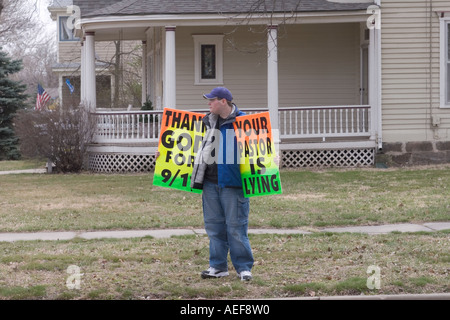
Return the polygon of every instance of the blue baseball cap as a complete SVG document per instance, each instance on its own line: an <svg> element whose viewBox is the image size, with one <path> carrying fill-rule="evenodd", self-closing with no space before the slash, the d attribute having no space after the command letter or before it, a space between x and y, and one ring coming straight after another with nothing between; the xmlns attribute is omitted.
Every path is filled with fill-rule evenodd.
<svg viewBox="0 0 450 320"><path fill-rule="evenodd" d="M213 98L225 99L228 101L232 101L233 99L231 92L226 88L224 87L215 87L209 94L205 94L202 96L206 99L215 99Z"/></svg>

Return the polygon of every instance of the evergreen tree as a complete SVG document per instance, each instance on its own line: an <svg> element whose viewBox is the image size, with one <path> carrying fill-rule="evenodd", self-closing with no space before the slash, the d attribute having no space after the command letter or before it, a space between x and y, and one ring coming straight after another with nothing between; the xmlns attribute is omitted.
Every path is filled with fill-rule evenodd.
<svg viewBox="0 0 450 320"><path fill-rule="evenodd" d="M10 75L19 72L22 68L22 64L21 60L12 60L0 46L0 160L11 160L20 158L20 154L18 148L18 139L14 132L13 119L18 109L21 109L25 107L25 101L27 97L24 93L26 86L14 80L10 79Z"/></svg>

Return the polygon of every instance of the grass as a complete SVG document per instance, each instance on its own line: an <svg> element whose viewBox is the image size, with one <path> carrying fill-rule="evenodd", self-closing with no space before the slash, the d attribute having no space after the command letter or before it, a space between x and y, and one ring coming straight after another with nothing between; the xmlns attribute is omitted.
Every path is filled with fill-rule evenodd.
<svg viewBox="0 0 450 320"><path fill-rule="evenodd" d="M0 243L0 299L215 299L251 299L299 296L419 293L450 292L449 261L450 232L446 231L431 233L394 233L383 235L341 234L315 232L320 226L367 225L407 222L417 223L449 220L450 206L450 165L386 170L375 169L283 170L281 174L284 194L251 199L250 227L303 228L314 232L305 235L250 235L255 261L254 278L249 284L238 281L230 262L230 278L200 281L199 273L207 267L209 251L207 236L202 235L155 239L151 238L55 241L35 241ZM85 174L72 175L8 175L0 177L0 232L16 232L60 230L139 229L189 227L203 227L200 196L152 186L152 174L114 175ZM371 289L367 286L369 265L380 269L381 289ZM80 289L69 289L65 283L71 275L66 270L74 265L80 268Z"/></svg>
<svg viewBox="0 0 450 320"><path fill-rule="evenodd" d="M28 160L0 161L0 171L4 171L23 170L30 169L45 168L46 161L31 159Z"/></svg>
<svg viewBox="0 0 450 320"><path fill-rule="evenodd" d="M230 263L230 276L226 278L201 281L199 274L206 267L208 259L208 240L206 236L189 236L160 239L143 238L137 239L81 240L50 242L41 241L6 243L0 243L0 299L233 299L251 299L299 296L419 293L449 292L450 286L448 263L449 232L439 232L431 234L406 234L370 235L316 233L308 235L251 235L251 241L255 257L254 278L250 283L241 283ZM369 289L367 285L368 275L367 270L372 264L380 267L380 289ZM80 285L78 289L68 289L66 282L70 275L66 269L73 264L80 268Z"/></svg>
<svg viewBox="0 0 450 320"><path fill-rule="evenodd" d="M281 172L283 195L251 198L250 227L307 228L316 229L321 227L355 225L371 225L408 222L415 223L449 220L450 208L450 166L424 167L412 169L309 170L285 170ZM153 174L117 175L77 174L59 175L37 175L24 174L0 176L0 232L17 232L59 230L96 230L203 227L200 195L152 186Z"/></svg>

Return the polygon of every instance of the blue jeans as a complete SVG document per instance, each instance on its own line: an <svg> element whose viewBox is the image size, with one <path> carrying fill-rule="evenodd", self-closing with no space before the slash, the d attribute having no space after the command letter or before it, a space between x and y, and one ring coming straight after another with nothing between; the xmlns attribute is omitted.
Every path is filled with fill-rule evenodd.
<svg viewBox="0 0 450 320"><path fill-rule="evenodd" d="M211 182L205 181L203 187L203 209L205 228L210 241L210 266L221 271L228 270L227 258L229 250L232 263L238 273L251 270L254 261L248 236L249 199L244 197L242 189L228 188L222 188Z"/></svg>

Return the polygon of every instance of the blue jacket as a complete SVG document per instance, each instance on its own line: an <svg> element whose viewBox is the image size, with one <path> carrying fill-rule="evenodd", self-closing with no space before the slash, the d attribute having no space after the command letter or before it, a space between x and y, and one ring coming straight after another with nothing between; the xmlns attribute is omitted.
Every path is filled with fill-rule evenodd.
<svg viewBox="0 0 450 320"><path fill-rule="evenodd" d="M220 127L221 137L217 158L218 176L218 183L219 187L227 187L242 188L242 184L239 161L236 136L235 135L233 124L236 120L236 117L246 115L234 105L233 111ZM202 189L203 182L206 165L202 166L200 160L196 159L193 172L191 179L191 187L198 189ZM216 120L212 114L208 113L202 120L206 126L207 129L211 129ZM199 156L205 147L206 143L204 142L198 154Z"/></svg>

